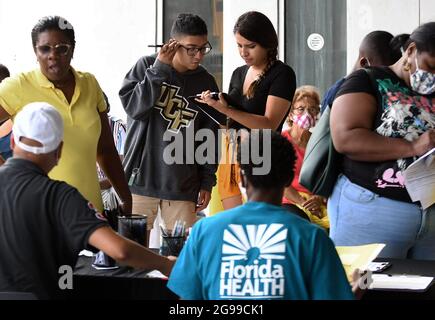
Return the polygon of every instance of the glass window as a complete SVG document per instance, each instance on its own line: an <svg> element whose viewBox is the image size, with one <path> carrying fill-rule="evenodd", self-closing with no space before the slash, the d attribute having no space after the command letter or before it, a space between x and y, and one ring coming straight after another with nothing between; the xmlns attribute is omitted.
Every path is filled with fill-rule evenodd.
<svg viewBox="0 0 435 320"><path fill-rule="evenodd" d="M346 0L289 0L285 2L285 55L286 63L292 66L296 74L298 86L310 84L317 87L322 94L332 85L346 74L346 47L347 43L346 24ZM316 51L309 48L307 42L309 36L314 33L320 34L323 38L324 45L320 50ZM317 49L321 47L322 39L314 35L310 40L310 44L312 48Z"/></svg>

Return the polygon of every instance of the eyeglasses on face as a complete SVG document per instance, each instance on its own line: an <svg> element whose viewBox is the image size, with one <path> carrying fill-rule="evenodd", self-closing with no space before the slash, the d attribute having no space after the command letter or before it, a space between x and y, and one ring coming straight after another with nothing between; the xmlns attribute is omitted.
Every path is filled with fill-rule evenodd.
<svg viewBox="0 0 435 320"><path fill-rule="evenodd" d="M72 47L72 45L68 44L58 44L54 46L46 45L39 45L35 47L40 54L45 55L49 54L52 50L58 55L66 56L70 51Z"/></svg>
<svg viewBox="0 0 435 320"><path fill-rule="evenodd" d="M212 49L212 47L210 43L208 41L207 44L205 46L201 47L187 47L180 44L180 47L184 48L189 56L194 56L199 52L204 55L208 54Z"/></svg>
<svg viewBox="0 0 435 320"><path fill-rule="evenodd" d="M300 114L305 112L305 110L312 114L317 114L318 110L318 108L314 106L305 107L303 106L299 106L301 107L296 107L292 110L296 113Z"/></svg>

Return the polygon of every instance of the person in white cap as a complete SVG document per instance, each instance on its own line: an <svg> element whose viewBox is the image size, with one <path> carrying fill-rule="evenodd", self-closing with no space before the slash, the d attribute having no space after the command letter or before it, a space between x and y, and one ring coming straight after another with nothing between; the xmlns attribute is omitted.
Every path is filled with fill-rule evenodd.
<svg viewBox="0 0 435 320"><path fill-rule="evenodd" d="M15 116L11 144L13 154L0 169L0 251L2 256L0 260L0 291L26 292L33 293L38 299L59 298L67 298L69 293L59 289L58 282L61 275L59 268L64 265L74 267L80 250L96 248L105 252L119 263L139 268L158 269L168 276L174 263L170 259L158 255L134 242L120 236L111 229L103 215L96 211L93 206L73 187L64 182L52 180L46 175L57 164L61 155L64 125L61 116L53 106L43 102L35 102L27 105Z"/></svg>

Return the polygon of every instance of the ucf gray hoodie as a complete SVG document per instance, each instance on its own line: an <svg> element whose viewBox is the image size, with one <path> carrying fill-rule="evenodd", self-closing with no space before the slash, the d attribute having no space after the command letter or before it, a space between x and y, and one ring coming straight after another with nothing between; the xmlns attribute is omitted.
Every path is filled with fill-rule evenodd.
<svg viewBox="0 0 435 320"><path fill-rule="evenodd" d="M219 126L207 115L202 110L223 122L223 116L210 107L201 105L188 97L206 90L219 91L215 79L200 65L196 70L179 73L170 66L159 61L153 56L148 56L140 59L127 74L119 94L124 108L127 114L127 135L125 143L124 158L123 164L132 193L152 197L169 200L180 200L196 202L200 188L210 191L216 182L215 174L218 161L218 137L217 130ZM213 161L200 165L193 159L194 151L190 148L186 147L186 143L192 143L193 136L200 128L207 128L214 131L215 150L211 150ZM168 145L175 146L173 141L177 141L177 150L183 152L183 163L166 164L164 160L164 151L168 152ZM165 133L173 136L172 141L164 141L163 137ZM195 149L203 142L195 142Z"/></svg>

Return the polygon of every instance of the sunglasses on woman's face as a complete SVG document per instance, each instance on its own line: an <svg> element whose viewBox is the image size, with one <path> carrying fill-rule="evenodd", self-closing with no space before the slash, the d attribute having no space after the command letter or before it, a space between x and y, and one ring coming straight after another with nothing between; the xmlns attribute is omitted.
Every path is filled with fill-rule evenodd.
<svg viewBox="0 0 435 320"><path fill-rule="evenodd" d="M72 47L72 45L68 44L58 44L54 46L46 45L40 45L36 46L37 51L42 55L46 55L50 53L53 50L55 54L65 56L67 55Z"/></svg>

